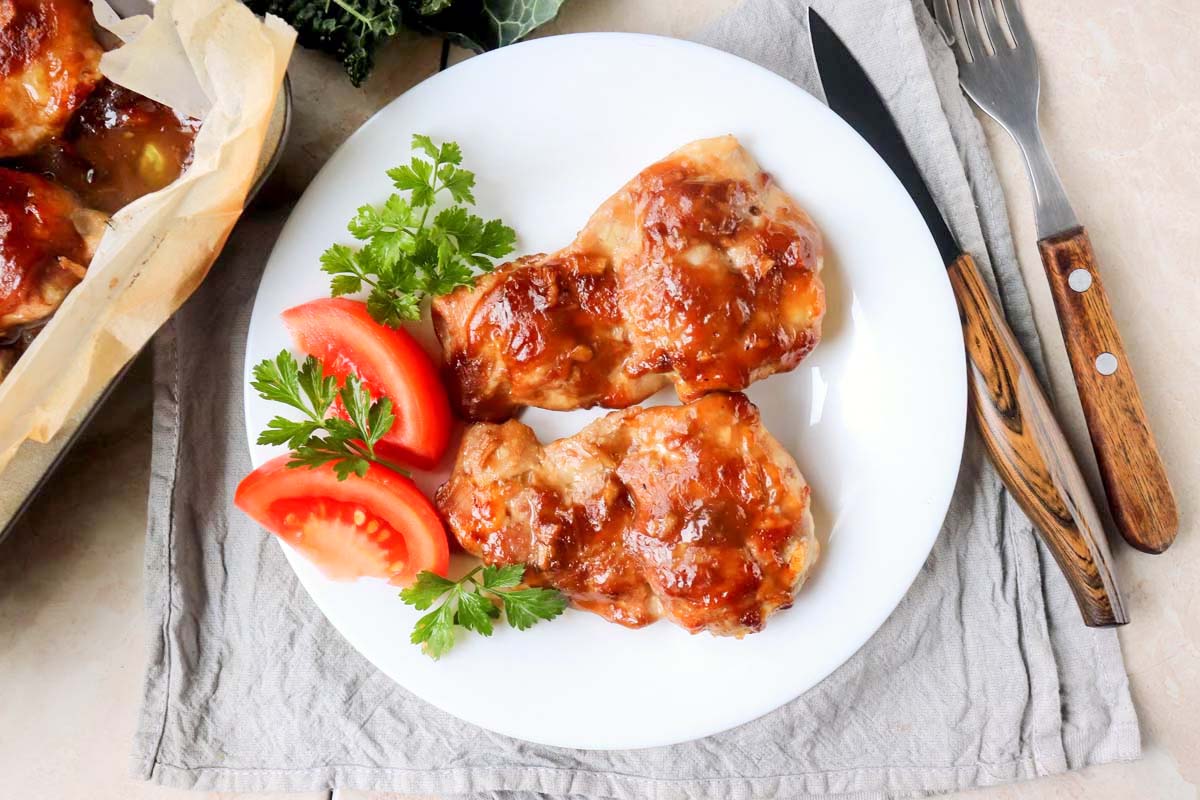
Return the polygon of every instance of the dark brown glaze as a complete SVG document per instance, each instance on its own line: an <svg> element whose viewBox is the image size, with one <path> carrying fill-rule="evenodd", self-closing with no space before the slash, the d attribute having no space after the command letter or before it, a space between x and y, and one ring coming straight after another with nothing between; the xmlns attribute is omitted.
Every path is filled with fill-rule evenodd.
<svg viewBox="0 0 1200 800"><path fill-rule="evenodd" d="M92 254L92 244L80 231L79 221L82 210L76 198L68 191L36 175L0 168L0 337L21 326L37 322L52 313L65 295L83 276Z"/></svg>
<svg viewBox="0 0 1200 800"><path fill-rule="evenodd" d="M817 273L819 241L804 233L812 225L784 205L769 216L758 204L771 183L770 178L760 171L752 180L712 180L692 162L668 160L643 171L634 195L642 241L635 269L621 270L621 296L626 298L625 317L635 344L627 369L633 374L672 372L678 393L684 401L714 390L742 389L763 375L792 369L817 343L823 304L823 294Z"/></svg>
<svg viewBox="0 0 1200 800"><path fill-rule="evenodd" d="M818 548L809 511L809 490L792 459L762 426L757 410L743 395L715 393L683 406L634 408L609 414L573 436L542 447L528 427L518 422L475 424L467 431L454 471L437 493L437 506L462 547L490 564L526 563L528 584L558 587L577 606L629 627L641 627L664 617L691 631L738 636L761 630L771 612L789 606L816 558Z"/></svg>
<svg viewBox="0 0 1200 800"><path fill-rule="evenodd" d="M792 369L818 343L825 300L818 273L823 259L820 237L810 220L731 136L693 142L642 172L599 208L570 246L553 254L521 258L479 279L474 290L464 288L433 301L434 320L460 410L468 419L502 420L524 406L563 409L595 406L621 408L635 404L671 382L685 401L710 391L739 390L772 373Z"/></svg>
<svg viewBox="0 0 1200 800"><path fill-rule="evenodd" d="M18 162L20 168L45 174L76 192L86 206L112 214L137 198L167 186L179 177L191 161L193 144L200 125L199 121L181 116L167 106L105 80L81 107L62 136L47 143L35 154Z"/></svg>
<svg viewBox="0 0 1200 800"><path fill-rule="evenodd" d="M189 164L200 122L177 115L172 109L98 77L85 86L90 95L78 107L65 128L43 142L43 130L35 135L41 145L31 154L1 162L0 175L4 224L0 226L0 270L0 360L10 368L39 325L49 318L71 288L83 277L107 215L177 179ZM47 4L39 13L44 17L70 4ZM62 23L54 23L49 38L62 31Z"/></svg>
<svg viewBox="0 0 1200 800"><path fill-rule="evenodd" d="M0 159L29 154L65 129L71 116L101 80L98 64L102 51L94 36L91 6L84 0L0 0Z"/></svg>
<svg viewBox="0 0 1200 800"><path fill-rule="evenodd" d="M542 407L563 408L598 405L617 408L631 405L662 385L662 379L639 380L623 372L630 348L621 336L613 336L621 324L615 280L607 258L571 253L559 257L531 256L512 263L501 276L483 276L465 302L440 302L433 321L443 343L465 337L473 344L468 348L456 348L447 354L452 400L468 419L503 420L534 397ZM462 319L455 316L459 310L466 312Z"/></svg>

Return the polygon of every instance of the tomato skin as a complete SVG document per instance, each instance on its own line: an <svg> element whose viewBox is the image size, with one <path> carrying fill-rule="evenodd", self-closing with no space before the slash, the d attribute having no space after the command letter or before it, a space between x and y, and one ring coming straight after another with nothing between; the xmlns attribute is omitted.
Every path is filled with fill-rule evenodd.
<svg viewBox="0 0 1200 800"><path fill-rule="evenodd" d="M241 481L235 493L234 504L267 530L296 547L327 574L338 579L377 577L398 585L407 585L424 569L444 576L448 568L449 551L445 529L434 507L409 478L373 463L364 478L353 475L340 482L329 463L315 469L286 467L291 455L283 455L263 464ZM387 541L377 541L387 534Z"/></svg>
<svg viewBox="0 0 1200 800"><path fill-rule="evenodd" d="M416 340L407 332L381 325L371 318L364 303L344 298L322 298L287 310L281 315L298 349L321 360L327 371L337 376L340 383L350 374L355 374L364 382L373 397L386 396L392 400L396 419L391 429L376 446L381 456L388 460L405 462L424 469L435 466L447 450L451 427L451 415L447 395L435 365Z"/></svg>

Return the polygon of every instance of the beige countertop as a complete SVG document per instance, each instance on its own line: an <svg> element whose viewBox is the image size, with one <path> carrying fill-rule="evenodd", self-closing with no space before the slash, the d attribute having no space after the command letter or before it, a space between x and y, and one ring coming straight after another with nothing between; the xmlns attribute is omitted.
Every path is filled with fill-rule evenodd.
<svg viewBox="0 0 1200 800"><path fill-rule="evenodd" d="M1200 415L1195 397L1200 387L1200 219L1200 6L1193 0L1024 0L1029 22L1041 51L1044 132L1079 216L1088 228L1179 501L1183 523L1177 544L1163 556L1146 556L1113 541L1132 623L1119 632L1143 731L1144 759L968 794L972 798L1190 799L1200 796L1200 609L1195 586L1200 583ZM130 779L127 770L145 656L141 577L150 430L150 368L143 358L130 374L0 553L0 795L25 800L120 800L224 797L168 790ZM1088 452L1085 432L1036 247L1030 195L1016 150L999 129L985 122L1006 194L1023 267L1033 295L1059 407L1079 453ZM572 0L550 31L633 30L684 36L737 0ZM378 106L437 69L438 43L406 35L387 51L365 93ZM301 53L292 64L298 111L292 143L319 165L333 145L305 124L304 110L315 107L321 81L341 80L333 64ZM285 188L308 181L310 165L280 178ZM385 796L341 791L340 800L384 800ZM347 114L346 132L362 122L362 114ZM322 792L286 796L306 800L330 797Z"/></svg>

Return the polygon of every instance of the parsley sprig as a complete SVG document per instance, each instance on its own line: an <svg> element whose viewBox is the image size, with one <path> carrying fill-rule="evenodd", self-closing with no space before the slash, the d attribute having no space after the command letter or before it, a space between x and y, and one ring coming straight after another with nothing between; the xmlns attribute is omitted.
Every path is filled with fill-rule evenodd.
<svg viewBox="0 0 1200 800"><path fill-rule="evenodd" d="M493 621L499 619L502 607L509 624L519 630L525 630L542 620L550 620L560 615L566 607L567 600L558 590L541 588L518 588L524 577L525 567L521 563L504 566L478 566L455 582L427 571L420 572L415 583L401 592L401 600L419 610L429 609L441 598L443 603L417 621L410 638L414 644L421 644L423 652L437 660L454 646L456 625L487 637L493 634Z"/></svg>
<svg viewBox="0 0 1200 800"><path fill-rule="evenodd" d="M365 477L372 461L406 475L406 470L376 455L375 445L391 428L395 420L391 400L385 397L372 401L370 394L356 376L349 375L339 390L337 376L326 375L320 361L310 354L300 366L290 352L284 350L274 359L265 359L254 367L251 385L263 399L282 403L300 411L306 417L298 422L279 415L270 420L266 429L259 434L257 443L267 445L287 445L291 450L291 459L286 466L314 468L331 462L338 479L343 481L352 474ZM340 399L349 419L328 415L335 399Z"/></svg>
<svg viewBox="0 0 1200 800"><path fill-rule="evenodd" d="M436 145L427 135L413 135L412 148L428 157L413 156L410 163L387 171L395 187L409 197L394 192L381 206L363 205L346 227L354 238L367 243L359 249L342 244L334 244L321 255L321 269L331 275L331 295L336 296L357 293L368 287L367 310L376 321L393 327L421 318L421 303L426 297L449 293L460 286L472 286L476 273L492 271L495 260L513 251L516 232L498 219L485 221L461 204L474 205L475 174L462 168L462 151L454 141ZM455 204L432 213L439 196L447 193Z"/></svg>

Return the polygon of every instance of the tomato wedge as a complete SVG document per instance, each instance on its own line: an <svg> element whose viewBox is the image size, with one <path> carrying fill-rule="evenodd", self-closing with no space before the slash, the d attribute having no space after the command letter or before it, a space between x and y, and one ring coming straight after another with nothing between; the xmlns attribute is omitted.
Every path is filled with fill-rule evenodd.
<svg viewBox="0 0 1200 800"><path fill-rule="evenodd" d="M445 530L432 504L408 478L377 464L370 465L365 479L354 475L340 482L329 464L314 469L286 467L290 456L284 454L262 465L239 483L234 500L235 505L311 560L330 577L341 581L373 576L401 586L410 583L422 569L445 576L448 565L448 545Z"/></svg>
<svg viewBox="0 0 1200 800"><path fill-rule="evenodd" d="M451 425L451 416L447 396L434 364L414 338L404 331L383 326L371 318L364 303L343 298L324 298L283 311L282 317L299 349L320 359L328 371L343 381L348 374L356 374L374 397L385 396L392 399L396 420L390 431L378 442L377 449L384 458L406 462L421 468L429 468L437 464L447 448Z"/></svg>

